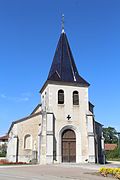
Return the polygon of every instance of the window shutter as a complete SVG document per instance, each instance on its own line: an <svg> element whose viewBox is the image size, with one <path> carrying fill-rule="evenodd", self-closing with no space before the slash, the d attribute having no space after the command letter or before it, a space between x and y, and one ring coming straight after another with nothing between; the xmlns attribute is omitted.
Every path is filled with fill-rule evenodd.
<svg viewBox="0 0 120 180"><path fill-rule="evenodd" d="M58 93L58 104L64 104L64 91L63 90L59 90Z"/></svg>
<svg viewBox="0 0 120 180"><path fill-rule="evenodd" d="M73 105L79 105L79 95L77 91L74 91L73 94Z"/></svg>

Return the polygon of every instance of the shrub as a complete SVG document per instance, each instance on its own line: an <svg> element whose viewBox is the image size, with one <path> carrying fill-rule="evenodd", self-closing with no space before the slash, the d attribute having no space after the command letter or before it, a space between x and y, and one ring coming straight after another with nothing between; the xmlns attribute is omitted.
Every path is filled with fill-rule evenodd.
<svg viewBox="0 0 120 180"><path fill-rule="evenodd" d="M22 165L27 164L29 163L24 162L10 162L6 160L0 160L0 164L3 165L18 165L16 164L20 165L24 164Z"/></svg>
<svg viewBox="0 0 120 180"><path fill-rule="evenodd" d="M0 147L0 157L5 157L7 152L7 144L5 143L6 144L2 144Z"/></svg>
<svg viewBox="0 0 120 180"><path fill-rule="evenodd" d="M6 152L0 152L0 157L6 157Z"/></svg>
<svg viewBox="0 0 120 180"><path fill-rule="evenodd" d="M101 167L99 171L101 175L105 177L109 175L108 174L115 177L115 178L120 179L120 168L110 168L102 167L102 169Z"/></svg>
<svg viewBox="0 0 120 180"><path fill-rule="evenodd" d="M106 153L106 157L109 161L109 159L118 159L120 154L120 148L116 148L116 149L110 151L106 151L106 152L105 155Z"/></svg>

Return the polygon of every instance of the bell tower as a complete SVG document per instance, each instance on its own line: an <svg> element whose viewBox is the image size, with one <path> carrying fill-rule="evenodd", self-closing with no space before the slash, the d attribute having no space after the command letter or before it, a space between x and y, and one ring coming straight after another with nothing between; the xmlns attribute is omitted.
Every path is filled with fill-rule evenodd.
<svg viewBox="0 0 120 180"><path fill-rule="evenodd" d="M88 91L89 83L79 75L70 47L64 28L64 19L62 16L62 30L57 46L53 59L53 61L49 72L48 77L40 92L41 92L42 107L43 115L43 119L41 129L41 158L42 163L46 157L46 162L48 163L57 162L55 163L66 162L84 162L88 161L95 162L94 142L93 123L93 117L91 113L90 115L89 108ZM72 137L74 139L74 143L71 142L69 137ZM88 134L88 125L90 131Z"/></svg>

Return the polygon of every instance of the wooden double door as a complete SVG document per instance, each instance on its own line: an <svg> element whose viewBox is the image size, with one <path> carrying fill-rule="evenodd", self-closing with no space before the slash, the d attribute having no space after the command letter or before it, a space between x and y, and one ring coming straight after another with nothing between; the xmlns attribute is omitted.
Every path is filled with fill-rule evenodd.
<svg viewBox="0 0 120 180"><path fill-rule="evenodd" d="M62 162L76 162L76 137L74 131L69 129L70 130L65 130L62 134Z"/></svg>

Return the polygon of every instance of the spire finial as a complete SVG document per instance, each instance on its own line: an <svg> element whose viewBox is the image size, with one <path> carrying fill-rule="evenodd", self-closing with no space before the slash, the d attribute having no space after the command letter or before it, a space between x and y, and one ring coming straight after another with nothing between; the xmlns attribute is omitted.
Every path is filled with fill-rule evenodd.
<svg viewBox="0 0 120 180"><path fill-rule="evenodd" d="M62 14L62 33L64 33L64 14Z"/></svg>

